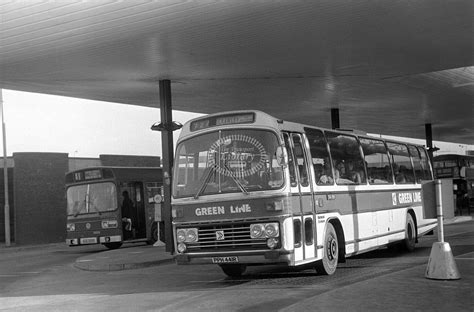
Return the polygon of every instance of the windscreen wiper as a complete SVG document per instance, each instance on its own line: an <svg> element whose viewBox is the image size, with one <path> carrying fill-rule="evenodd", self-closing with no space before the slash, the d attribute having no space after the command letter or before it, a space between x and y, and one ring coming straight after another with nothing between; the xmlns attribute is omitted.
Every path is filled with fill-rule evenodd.
<svg viewBox="0 0 474 312"><path fill-rule="evenodd" d="M75 201L74 203L76 207L75 209L76 211L73 216L76 217L77 217L86 205L85 200L83 201ZM79 204L84 203L84 205L82 206Z"/></svg>
<svg viewBox="0 0 474 312"><path fill-rule="evenodd" d="M206 174L204 180L199 189L198 192L194 195L194 199L198 199L199 197L205 189L211 176L211 172L212 174L216 169L216 165L212 165L214 166L209 167L208 166L209 170Z"/></svg>

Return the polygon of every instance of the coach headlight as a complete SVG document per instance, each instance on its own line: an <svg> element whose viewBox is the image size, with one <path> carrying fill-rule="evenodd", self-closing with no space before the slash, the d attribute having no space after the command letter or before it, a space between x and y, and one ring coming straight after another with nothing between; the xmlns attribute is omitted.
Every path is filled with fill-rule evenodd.
<svg viewBox="0 0 474 312"><path fill-rule="evenodd" d="M194 243L198 241L198 229L196 228L180 228L182 229L177 229L176 236L177 242L180 243L184 242L189 243Z"/></svg>
<svg viewBox="0 0 474 312"><path fill-rule="evenodd" d="M273 238L268 238L267 241L267 245L270 249L274 249L278 247L279 241L277 238L275 238L271 237Z"/></svg>
<svg viewBox="0 0 474 312"><path fill-rule="evenodd" d="M267 237L278 237L279 235L279 230L278 223L267 223L269 224L265 224L265 233Z"/></svg>
<svg viewBox="0 0 474 312"><path fill-rule="evenodd" d="M187 248L185 244L183 243L179 243L177 246L177 250L179 253L183 253L185 252Z"/></svg>
<svg viewBox="0 0 474 312"><path fill-rule="evenodd" d="M250 227L250 234L251 238L255 239L256 238L262 238L262 237L264 234L264 228L263 224L251 224Z"/></svg>
<svg viewBox="0 0 474 312"><path fill-rule="evenodd" d="M189 243L193 243L198 241L198 229L196 228L189 228L187 229L186 230L186 238L185 242Z"/></svg>
<svg viewBox="0 0 474 312"><path fill-rule="evenodd" d="M180 243L184 242L186 238L186 231L183 229L178 229L176 234L177 238L177 242Z"/></svg>

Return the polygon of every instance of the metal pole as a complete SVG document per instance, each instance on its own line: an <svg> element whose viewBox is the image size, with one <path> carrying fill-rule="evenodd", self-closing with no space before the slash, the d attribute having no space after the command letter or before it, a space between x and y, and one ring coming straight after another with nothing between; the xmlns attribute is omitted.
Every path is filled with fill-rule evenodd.
<svg viewBox="0 0 474 312"><path fill-rule="evenodd" d="M335 129L340 128L339 110L338 108L331 108L331 117L332 129Z"/></svg>
<svg viewBox="0 0 474 312"><path fill-rule="evenodd" d="M426 144L428 152L430 158L430 162L432 163L433 157L433 142L432 131L432 127L431 123L426 123L425 126L425 130Z"/></svg>
<svg viewBox="0 0 474 312"><path fill-rule="evenodd" d="M165 130L161 132L162 136L163 186L164 196L162 216L164 222L165 240L166 246L165 250L172 253L173 249L172 223L171 206L171 179L173 163L173 133L171 127L166 126L172 124L172 114L171 91L171 87L170 80L159 80L160 105L161 121L164 126L165 124Z"/></svg>
<svg viewBox="0 0 474 312"><path fill-rule="evenodd" d="M436 187L436 203L437 211L438 231L438 241L442 243L444 242L444 236L443 219L442 198L442 182L439 178L435 181Z"/></svg>
<svg viewBox="0 0 474 312"><path fill-rule="evenodd" d="M3 143L3 160L4 182L4 193L5 200L4 211L5 243L6 247L11 245L10 229L10 209L9 205L8 174L7 158L6 141L6 129L4 120L3 101L3 93L1 88L0 91L0 103L2 119Z"/></svg>

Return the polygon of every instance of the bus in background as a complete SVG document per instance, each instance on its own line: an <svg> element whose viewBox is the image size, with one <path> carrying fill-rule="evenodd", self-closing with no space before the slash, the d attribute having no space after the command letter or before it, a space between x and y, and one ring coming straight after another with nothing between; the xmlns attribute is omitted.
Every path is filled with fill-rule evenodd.
<svg viewBox="0 0 474 312"><path fill-rule="evenodd" d="M177 143L172 184L172 221L175 246L175 259L178 264L217 263L228 276L241 276L248 265L281 264L292 266L311 265L321 274L333 274L338 264L347 257L388 245L402 245L412 251L419 236L431 231L436 225L436 219L426 219L423 214L421 184L425 180L432 180L432 169L424 147L343 131L331 130L284 121L258 111L235 111L205 116L191 120L184 125Z"/></svg>
<svg viewBox="0 0 474 312"><path fill-rule="evenodd" d="M437 179L453 179L453 191L455 198L456 208L456 212L462 215L463 210L467 209L470 215L470 208L474 206L474 155L447 154L435 156L433 159L434 174Z"/></svg>
<svg viewBox="0 0 474 312"><path fill-rule="evenodd" d="M67 236L66 243L73 246L96 244L102 244L111 249L119 248L123 242L136 242L145 241L151 245L159 239L158 225L156 220L160 220L161 214L162 190L162 168L150 167L95 167L72 171L66 174L67 220Z"/></svg>

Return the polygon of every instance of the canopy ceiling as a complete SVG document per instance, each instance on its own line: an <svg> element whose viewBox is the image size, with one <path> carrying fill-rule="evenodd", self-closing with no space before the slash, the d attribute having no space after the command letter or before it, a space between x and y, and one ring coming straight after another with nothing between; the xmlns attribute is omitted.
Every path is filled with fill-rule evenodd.
<svg viewBox="0 0 474 312"><path fill-rule="evenodd" d="M373 133L424 138L424 123L433 124L433 139L474 145L474 51L473 0L363 1L294 1L102 1L59 1L9 1L0 3L0 88L68 96L128 104L159 107L158 79L171 79L173 109L204 113L246 108L259 109L282 119L330 127L330 108L339 108L341 127L361 129Z"/></svg>

